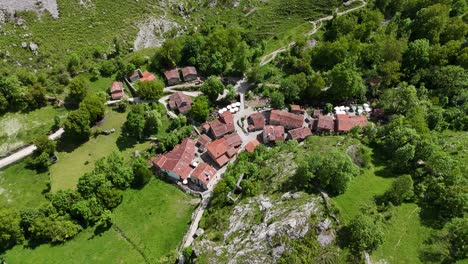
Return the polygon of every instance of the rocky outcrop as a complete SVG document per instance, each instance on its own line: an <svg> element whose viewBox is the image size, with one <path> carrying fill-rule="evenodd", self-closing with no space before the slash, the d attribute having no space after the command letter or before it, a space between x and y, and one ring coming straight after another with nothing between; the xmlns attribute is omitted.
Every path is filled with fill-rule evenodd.
<svg viewBox="0 0 468 264"><path fill-rule="evenodd" d="M331 222L322 215L322 199L318 196L314 196L303 193L286 193L281 196L276 195L271 197L263 195L245 199L233 208L229 217L227 230L220 230L223 234L221 241L214 241L207 239L211 230L206 230L202 236L194 241L193 248L197 256L204 255L212 263L275 263L286 252L290 250L289 241L304 238L311 228L319 230L323 229L322 245L327 245L334 240L325 233L329 230Z"/></svg>
<svg viewBox="0 0 468 264"><path fill-rule="evenodd" d="M166 37L165 34L175 29L179 29L179 25L175 22L169 20L163 17L158 19L151 17L149 20L139 25L139 30L138 34L134 43L134 51L144 48L155 47L160 47L164 42Z"/></svg>

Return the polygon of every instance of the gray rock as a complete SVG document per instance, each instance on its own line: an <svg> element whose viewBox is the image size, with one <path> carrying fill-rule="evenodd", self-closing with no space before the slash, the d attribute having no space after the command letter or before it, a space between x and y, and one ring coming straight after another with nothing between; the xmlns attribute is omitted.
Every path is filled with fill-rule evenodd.
<svg viewBox="0 0 468 264"><path fill-rule="evenodd" d="M28 46L29 45L25 42L22 42L21 44L22 48L26 49Z"/></svg>
<svg viewBox="0 0 468 264"><path fill-rule="evenodd" d="M302 194L301 196L301 193L294 193L292 196L293 199L297 199L301 198Z"/></svg>
<svg viewBox="0 0 468 264"><path fill-rule="evenodd" d="M36 51L38 49L38 45L36 43L32 42L30 42L29 45L30 50L32 51Z"/></svg>

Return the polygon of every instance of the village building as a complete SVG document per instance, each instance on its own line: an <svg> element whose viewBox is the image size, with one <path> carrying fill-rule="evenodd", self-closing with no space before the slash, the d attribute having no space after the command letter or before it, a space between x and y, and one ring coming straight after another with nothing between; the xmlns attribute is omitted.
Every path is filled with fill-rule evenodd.
<svg viewBox="0 0 468 264"><path fill-rule="evenodd" d="M200 152L202 152L206 151L207 146L212 142L212 140L208 135L204 134L203 134L198 138L197 145L198 147Z"/></svg>
<svg viewBox="0 0 468 264"><path fill-rule="evenodd" d="M174 149L167 153L152 158L151 161L155 172L162 173L168 176L168 178L174 181L181 181L186 180L189 176L192 170L191 163L195 156L195 146L196 142L189 138L185 138L181 144L177 145Z"/></svg>
<svg viewBox="0 0 468 264"><path fill-rule="evenodd" d="M304 123L304 116L302 115L294 114L289 112L278 110L272 110L270 115L269 122L270 125L275 125L282 126L287 130L302 127Z"/></svg>
<svg viewBox="0 0 468 264"><path fill-rule="evenodd" d="M121 82L113 82L111 86L110 94L113 101L114 100L118 100L123 98L124 94L124 90L123 83Z"/></svg>
<svg viewBox="0 0 468 264"><path fill-rule="evenodd" d="M253 153L256 148L260 143L257 139L255 139L246 144L245 149L247 152L252 153Z"/></svg>
<svg viewBox="0 0 468 264"><path fill-rule="evenodd" d="M134 71L128 78L130 82L135 82L139 81L140 77L141 79L142 73L140 69L138 69Z"/></svg>
<svg viewBox="0 0 468 264"><path fill-rule="evenodd" d="M175 85L181 83L181 78L180 80L179 72L177 68L170 70L164 72L165 77L167 81L168 85Z"/></svg>
<svg viewBox="0 0 468 264"><path fill-rule="evenodd" d="M214 139L217 139L227 134L231 133L235 131L234 121L233 116L231 112L227 111L220 114L218 119L213 121L209 123L210 127L210 133Z"/></svg>
<svg viewBox="0 0 468 264"><path fill-rule="evenodd" d="M313 112L313 113L312 117L315 118L317 118L322 115L322 110L318 109L315 109Z"/></svg>
<svg viewBox="0 0 468 264"><path fill-rule="evenodd" d="M190 176L190 181L196 184L202 188L205 191L208 187L209 182L214 178L217 172L213 167L206 163L200 163L192 172Z"/></svg>
<svg viewBox="0 0 468 264"><path fill-rule="evenodd" d="M190 110L192 105L192 101L190 97L186 95L182 92L177 92L172 94L169 98L168 105L169 103L169 108L172 110L176 110L180 113L183 114L187 114Z"/></svg>
<svg viewBox="0 0 468 264"><path fill-rule="evenodd" d="M229 160L237 154L242 143L242 139L240 137L237 133L232 133L214 141L208 145L207 150L208 154L216 163L220 167L224 166Z"/></svg>
<svg viewBox="0 0 468 264"><path fill-rule="evenodd" d="M340 114L336 115L336 131L341 133L346 132L348 132L353 128L357 126L365 126L367 123L367 117L362 115L351 116L346 114Z"/></svg>
<svg viewBox="0 0 468 264"><path fill-rule="evenodd" d="M276 143L277 142L284 141L285 139L285 130L283 126L276 126L268 125L264 127L263 134L263 143L267 144L268 143L272 142Z"/></svg>
<svg viewBox="0 0 468 264"><path fill-rule="evenodd" d="M305 110L300 107L302 106L296 105L291 105L291 113L297 114L299 115L303 115L305 112Z"/></svg>
<svg viewBox="0 0 468 264"><path fill-rule="evenodd" d="M152 81L156 79L156 76L153 74L147 71L143 71L145 72L141 73L141 76L139 80L140 82L145 81Z"/></svg>
<svg viewBox="0 0 468 264"><path fill-rule="evenodd" d="M288 131L288 135L291 140L295 140L300 141L305 139L311 135L312 135L311 129L307 127L302 127L300 128L299 128L291 130Z"/></svg>
<svg viewBox="0 0 468 264"><path fill-rule="evenodd" d="M262 130L264 127L266 123L266 120L264 115L263 114L263 113L262 113L259 112L251 114L248 118L248 131L252 132L255 131Z"/></svg>
<svg viewBox="0 0 468 264"><path fill-rule="evenodd" d="M188 82L196 80L198 78L198 74L196 68L192 66L187 66L182 69L182 75L185 82Z"/></svg>
<svg viewBox="0 0 468 264"><path fill-rule="evenodd" d="M333 116L329 115L320 115L318 118L318 120L316 126L316 130L319 132L333 132L335 127L335 124Z"/></svg>

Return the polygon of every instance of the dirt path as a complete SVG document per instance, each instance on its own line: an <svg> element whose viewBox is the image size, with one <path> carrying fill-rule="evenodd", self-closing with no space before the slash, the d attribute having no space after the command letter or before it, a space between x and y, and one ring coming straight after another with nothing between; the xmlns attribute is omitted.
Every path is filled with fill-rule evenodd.
<svg viewBox="0 0 468 264"><path fill-rule="evenodd" d="M262 57L260 61L260 66L262 66L269 63L270 62L275 59L278 54L286 51L292 47L294 47L296 43L295 42L291 42L286 46L280 48ZM314 21L309 22L313 25L313 29L305 34L307 37L312 35L316 33L321 26L323 21L329 21L331 20L335 17L331 15L329 16L323 17L318 19ZM344 4L349 5L355 2L361 2L362 4L356 7L340 12L338 12L338 8L336 8L336 14L337 16L341 16L354 11L363 7L367 5L367 2L364 0L351 0L347 2ZM319 27L317 24L320 23Z"/></svg>
<svg viewBox="0 0 468 264"><path fill-rule="evenodd" d="M112 227L126 242L130 244L133 249L138 252L147 264L151 263L151 261L149 261L149 259L146 255L141 248L140 248L126 235L122 229L115 224L113 224Z"/></svg>

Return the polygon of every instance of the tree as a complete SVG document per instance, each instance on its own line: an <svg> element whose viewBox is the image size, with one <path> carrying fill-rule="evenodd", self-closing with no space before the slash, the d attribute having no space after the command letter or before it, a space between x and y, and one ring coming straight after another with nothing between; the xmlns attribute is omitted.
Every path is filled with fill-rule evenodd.
<svg viewBox="0 0 468 264"><path fill-rule="evenodd" d="M307 76L307 84L303 92L302 98L305 99L312 100L317 98L322 92L322 91L325 87L325 82L320 73L316 72L318 73L312 73L311 75Z"/></svg>
<svg viewBox="0 0 468 264"><path fill-rule="evenodd" d="M161 120L162 117L161 113L157 110L151 110L146 112L145 113L145 119L146 121L144 130L144 134L148 136L155 134L157 134L162 125L162 121Z"/></svg>
<svg viewBox="0 0 468 264"><path fill-rule="evenodd" d="M442 96L447 96L451 98L459 94L463 91L468 89L468 71L462 67L453 65L448 65L436 70L432 75L430 87L434 89Z"/></svg>
<svg viewBox="0 0 468 264"><path fill-rule="evenodd" d="M90 125L90 121L89 113L84 110L79 109L69 113L64 123L64 129L67 137L81 141L88 140L91 133Z"/></svg>
<svg viewBox="0 0 468 264"><path fill-rule="evenodd" d="M209 114L211 111L211 107L209 106L209 102L207 97L205 96L198 96L194 101L194 102L190 110L188 115L192 118L199 122L203 122L208 118Z"/></svg>
<svg viewBox="0 0 468 264"><path fill-rule="evenodd" d="M127 115L127 119L122 128L124 134L128 137L133 137L137 140L141 140L143 138L143 134L145 127L146 122L144 114L144 109L143 105L139 104L137 104L132 107L130 111Z"/></svg>
<svg viewBox="0 0 468 264"><path fill-rule="evenodd" d="M282 93L278 91L275 91L270 94L270 96L271 104L273 108L281 109L285 107L285 97Z"/></svg>
<svg viewBox="0 0 468 264"><path fill-rule="evenodd" d="M12 209L6 208L0 208L0 250L4 250L8 249L13 246L22 242L24 238L20 225L21 219L18 213Z"/></svg>
<svg viewBox="0 0 468 264"><path fill-rule="evenodd" d="M306 75L304 73L300 73L298 74L289 76L288 78L282 80L280 84L279 90L283 93L284 96L286 101L290 103L294 102L300 99L300 95L304 89L307 85Z"/></svg>
<svg viewBox="0 0 468 264"><path fill-rule="evenodd" d="M147 81L139 82L138 85L138 93L141 99L148 100L158 100L163 94L164 87L164 83L160 80L155 80L151 81Z"/></svg>
<svg viewBox="0 0 468 264"><path fill-rule="evenodd" d="M109 188L113 185L110 182L103 173L101 173L89 172L80 177L77 184L77 190L81 195L82 197L86 198L86 199L96 195L101 188L101 187L105 188Z"/></svg>
<svg viewBox="0 0 468 264"><path fill-rule="evenodd" d="M354 164L349 156L343 153L336 151L332 151L323 158L319 166L315 168L314 174L315 174L320 183L320 185L329 190L331 194L336 195L342 194L347 190L348 184L353 178L357 176L359 172L359 168Z"/></svg>
<svg viewBox="0 0 468 264"><path fill-rule="evenodd" d="M103 118L105 113L105 99L97 94L92 93L94 94L88 94L80 104L80 109L83 110L87 111L89 114L89 119L90 123L93 123Z"/></svg>
<svg viewBox="0 0 468 264"><path fill-rule="evenodd" d="M180 38L176 39L172 38L167 38L164 42L153 58L153 67L157 69L172 68L179 64L181 60L182 56L182 50L183 46Z"/></svg>
<svg viewBox="0 0 468 264"><path fill-rule="evenodd" d="M96 162L93 172L97 174L102 174L116 187L123 190L129 187L133 180L133 175L132 168L127 164L126 164L122 155L120 152L114 151L108 156L97 161Z"/></svg>
<svg viewBox="0 0 468 264"><path fill-rule="evenodd" d="M101 62L99 70L100 70L101 75L105 77L109 77L117 71L117 68L114 61L112 60L105 60Z"/></svg>
<svg viewBox="0 0 468 264"><path fill-rule="evenodd" d="M49 195L49 199L54 208L56 209L59 214L63 215L70 212L71 209L73 205L82 199L82 198L78 192L70 190L61 190Z"/></svg>
<svg viewBox="0 0 468 264"><path fill-rule="evenodd" d="M410 43L404 57L405 59L405 66L411 73L417 69L421 68L425 68L428 64L430 60L430 45L428 39L418 39Z"/></svg>
<svg viewBox="0 0 468 264"><path fill-rule="evenodd" d="M383 94L381 102L385 111L390 114L404 114L410 109L420 104L417 94L417 89L412 85L402 82L399 87L388 89Z"/></svg>
<svg viewBox="0 0 468 264"><path fill-rule="evenodd" d="M135 188L141 188L145 186L150 180L152 178L153 174L149 168L148 167L145 160L141 158L135 160L133 164L132 171L133 169L134 178L132 183L132 187Z"/></svg>
<svg viewBox="0 0 468 264"><path fill-rule="evenodd" d="M15 74L7 77L0 77L0 92L8 102L8 109L13 110L22 110L25 106L23 100L24 87L22 87L21 83Z"/></svg>
<svg viewBox="0 0 468 264"><path fill-rule="evenodd" d="M380 224L369 215L360 214L353 218L347 227L349 232L349 238L348 245L351 250L356 253L375 250L383 241L383 233Z"/></svg>
<svg viewBox="0 0 468 264"><path fill-rule="evenodd" d="M37 138L33 143L36 147L35 153L42 153L44 152L48 154L52 154L55 152L56 144L53 140L51 140L46 136L45 135Z"/></svg>
<svg viewBox="0 0 468 264"><path fill-rule="evenodd" d="M200 88L200 91L204 93L208 98L211 102L216 102L217 99L219 95L223 93L225 88L224 85L218 77L214 76L210 76Z"/></svg>
<svg viewBox="0 0 468 264"><path fill-rule="evenodd" d="M29 110L30 109L36 109L45 106L47 103L46 96L46 91L44 87L40 84L37 83L29 88L27 93L25 96L25 100L27 101Z"/></svg>
<svg viewBox="0 0 468 264"><path fill-rule="evenodd" d="M88 226L93 224L100 220L101 215L103 211L103 208L95 197L85 200L81 200L74 204L71 208L71 215L76 219L80 220L83 226Z"/></svg>
<svg viewBox="0 0 468 264"><path fill-rule="evenodd" d="M402 202L411 200L414 194L413 189L413 181L410 175L402 175L392 182L390 189L385 192L382 198L386 202L390 202L394 205L400 205Z"/></svg>
<svg viewBox="0 0 468 264"><path fill-rule="evenodd" d="M434 4L418 11L415 20L414 20L412 29L413 31L411 35L412 39L420 39L424 38L429 40L432 43L438 43L440 39L440 35L444 29L446 25L449 20L450 7L446 5L440 4Z"/></svg>
<svg viewBox="0 0 468 264"><path fill-rule="evenodd" d="M331 85L328 91L334 101L340 101L358 97L358 98L362 98L366 92L366 88L362 79L361 74L357 70L356 66L349 62L345 62L337 65L332 69L329 75Z"/></svg>
<svg viewBox="0 0 468 264"><path fill-rule="evenodd" d="M83 77L75 77L70 83L68 86L69 93L67 97L67 101L71 104L77 106L78 106L81 101L85 98L88 93L90 89L90 84L88 80Z"/></svg>
<svg viewBox="0 0 468 264"><path fill-rule="evenodd" d="M72 74L76 74L80 68L81 66L81 60L79 56L75 53L72 53L69 59L68 64L68 71Z"/></svg>

